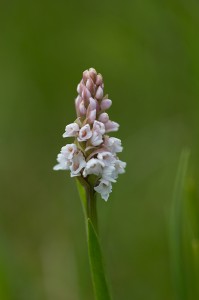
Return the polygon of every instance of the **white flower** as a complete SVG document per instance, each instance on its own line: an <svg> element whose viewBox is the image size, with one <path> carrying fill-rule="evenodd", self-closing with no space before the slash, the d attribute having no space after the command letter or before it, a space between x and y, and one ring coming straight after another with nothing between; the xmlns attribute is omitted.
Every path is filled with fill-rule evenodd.
<svg viewBox="0 0 199 300"><path fill-rule="evenodd" d="M110 152L106 151L102 151L104 152L99 152L97 156L98 159L102 161L103 161L103 162L105 165L106 166L114 165L112 164L114 163L116 159L114 155Z"/></svg>
<svg viewBox="0 0 199 300"><path fill-rule="evenodd" d="M113 153L115 153L122 152L123 148L121 145L121 140L117 138L113 137L110 137L106 136L104 143L104 145L107 149Z"/></svg>
<svg viewBox="0 0 199 300"><path fill-rule="evenodd" d="M101 134L102 136L105 132L105 125L103 123L98 121L94 121L93 127L93 131L95 131Z"/></svg>
<svg viewBox="0 0 199 300"><path fill-rule="evenodd" d="M72 161L72 165L70 167L71 173L71 177L78 176L82 175L81 174L80 171L86 166L86 162L84 157L81 151L80 151L76 154L75 154L71 161Z"/></svg>
<svg viewBox="0 0 199 300"><path fill-rule="evenodd" d="M92 133L92 132L89 124L87 124L81 128L79 132L78 141L85 141L89 139L90 137L91 139Z"/></svg>
<svg viewBox="0 0 199 300"><path fill-rule="evenodd" d="M83 176L85 177L90 174L93 174L98 176L102 174L102 170L104 166L104 163L101 161L97 159L93 158L91 159L90 159L87 163L85 168L83 172Z"/></svg>
<svg viewBox="0 0 199 300"><path fill-rule="evenodd" d="M71 159L73 158L74 154L77 150L77 146L74 144L67 144L67 145L61 148L61 152L64 156L65 157L70 160Z"/></svg>
<svg viewBox="0 0 199 300"><path fill-rule="evenodd" d="M92 132L93 132L90 142L92 143L90 144L94 146L98 146L103 142L103 138L102 136L105 132L105 127L103 123L98 121L94 121L93 126Z"/></svg>
<svg viewBox="0 0 199 300"><path fill-rule="evenodd" d="M64 132L63 137L73 137L77 136L77 135L79 131L79 127L77 123L72 123L68 125L67 125L65 129L65 134Z"/></svg>
<svg viewBox="0 0 199 300"><path fill-rule="evenodd" d="M116 179L117 178L116 174L116 170L114 166L112 165L108 166L105 166L103 169L102 175L102 179L107 180L105 181L116 182L115 178Z"/></svg>
<svg viewBox="0 0 199 300"><path fill-rule="evenodd" d="M99 146L103 141L102 134L100 132L94 131L90 140L91 144L91 145L95 146Z"/></svg>
<svg viewBox="0 0 199 300"><path fill-rule="evenodd" d="M112 186L110 182L102 179L101 178L100 183L97 187L93 188L96 189L94 190L101 194L101 197L106 201L108 200L109 194L110 193L112 192Z"/></svg>
<svg viewBox="0 0 199 300"><path fill-rule="evenodd" d="M114 164L115 168L116 176L119 174L121 174L125 173L126 162L120 161L122 160L117 159L115 162L115 166Z"/></svg>
<svg viewBox="0 0 199 300"><path fill-rule="evenodd" d="M53 167L53 170L69 170L70 165L70 161L61 153L59 153L57 157L57 160L58 164Z"/></svg>

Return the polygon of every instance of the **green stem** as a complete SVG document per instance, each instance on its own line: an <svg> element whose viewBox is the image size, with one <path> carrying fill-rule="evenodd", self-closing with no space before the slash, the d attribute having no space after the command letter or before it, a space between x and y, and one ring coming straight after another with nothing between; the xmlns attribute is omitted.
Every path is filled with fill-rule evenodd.
<svg viewBox="0 0 199 300"><path fill-rule="evenodd" d="M103 260L100 243L98 234L97 217L96 197L96 193L94 190L93 185L89 183L80 176L77 181L77 185L82 204L83 204L83 208L85 219L87 236L88 250L90 266L92 280L95 297L96 300L110 300L111 298L108 287L104 266Z"/></svg>
<svg viewBox="0 0 199 300"><path fill-rule="evenodd" d="M92 187L90 187L86 190L87 196L87 219L88 217L91 221L96 232L97 234L98 232L97 215L97 206L96 197L96 193Z"/></svg>
<svg viewBox="0 0 199 300"><path fill-rule="evenodd" d="M78 177L77 180L77 185L80 197L82 201L83 207L84 215L86 219L90 219L93 225L96 232L98 233L97 210L97 201L96 193L94 189L91 184L89 184L86 180L81 177Z"/></svg>

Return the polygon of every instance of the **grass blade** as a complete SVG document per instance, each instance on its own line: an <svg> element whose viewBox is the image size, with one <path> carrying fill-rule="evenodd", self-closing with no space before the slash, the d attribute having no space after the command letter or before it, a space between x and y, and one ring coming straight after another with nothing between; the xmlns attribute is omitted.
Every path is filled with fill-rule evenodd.
<svg viewBox="0 0 199 300"><path fill-rule="evenodd" d="M109 293L108 286L104 269L102 254L99 240L98 236L90 219L88 219L87 222L88 242L88 246L90 265L92 278L96 300L110 300L111 298Z"/></svg>
<svg viewBox="0 0 199 300"><path fill-rule="evenodd" d="M186 200L187 200L186 204L188 219L189 227L189 236L193 258L193 262L192 273L195 275L193 285L195 282L197 296L195 297L199 300L199 198L197 193L197 189L195 181L192 179L188 181L187 188L187 195Z"/></svg>
<svg viewBox="0 0 199 300"><path fill-rule="evenodd" d="M186 300L188 293L187 294L185 266L183 250L183 239L182 226L183 222L182 218L183 208L184 193L185 185L185 181L188 163L189 155L189 150L183 150L181 155L175 182L172 205L170 225L170 243L171 249L172 269L173 279L176 291L176 299L181 300Z"/></svg>

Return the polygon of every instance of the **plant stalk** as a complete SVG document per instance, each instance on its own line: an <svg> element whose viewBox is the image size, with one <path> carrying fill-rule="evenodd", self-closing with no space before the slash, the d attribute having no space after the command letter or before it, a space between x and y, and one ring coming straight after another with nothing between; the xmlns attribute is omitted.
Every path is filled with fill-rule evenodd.
<svg viewBox="0 0 199 300"><path fill-rule="evenodd" d="M85 218L87 237L88 251L92 281L95 297L96 300L110 300L111 298L109 291L104 265L98 233L97 215L96 198L96 193L92 185L90 184L81 177L79 177L77 181L77 185L83 208Z"/></svg>
<svg viewBox="0 0 199 300"><path fill-rule="evenodd" d="M87 218L89 218L90 219L97 234L98 234L98 228L97 211L97 201L96 193L92 187L88 187L86 190L87 200Z"/></svg>

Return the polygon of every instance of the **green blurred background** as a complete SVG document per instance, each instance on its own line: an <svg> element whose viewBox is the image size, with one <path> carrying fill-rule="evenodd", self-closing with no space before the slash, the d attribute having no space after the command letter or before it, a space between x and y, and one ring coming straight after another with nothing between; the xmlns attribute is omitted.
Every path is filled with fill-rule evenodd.
<svg viewBox="0 0 199 300"><path fill-rule="evenodd" d="M199 4L197 0L130 1L70 1L58 0L12 1L0 0L0 171L0 300L64 300L93 299L87 253L83 215L75 184L68 173L51 171L57 154L66 141L61 138L65 126L75 119L74 100L77 86L83 70L93 67L104 76L105 89L113 103L110 113L111 117L121 125L118 135L122 140L125 150L120 156L122 160L127 161L127 173L119 178L107 203L99 198L98 205L101 237L106 263L115 300L158 300L175 299L171 278L168 229L168 221L175 176L181 149L187 145L191 150L191 165L199 182L199 102Z"/></svg>

